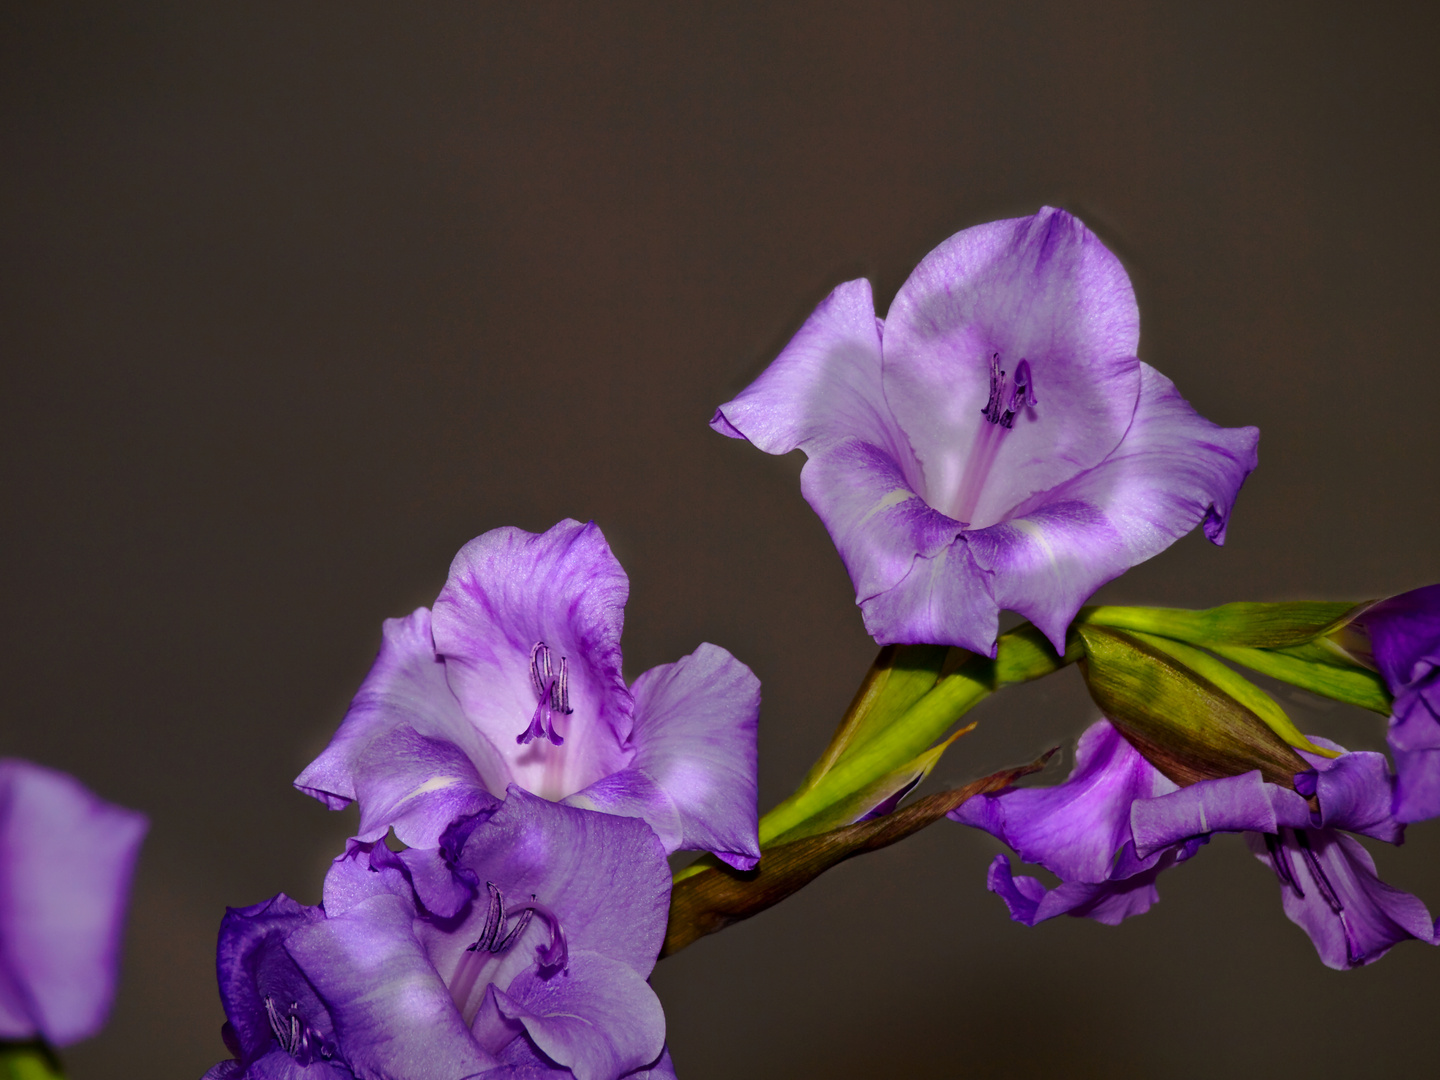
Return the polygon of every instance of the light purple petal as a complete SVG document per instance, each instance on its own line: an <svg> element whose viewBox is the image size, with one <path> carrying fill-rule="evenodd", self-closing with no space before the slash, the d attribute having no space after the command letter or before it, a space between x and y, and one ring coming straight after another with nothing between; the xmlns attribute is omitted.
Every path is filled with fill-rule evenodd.
<svg viewBox="0 0 1440 1080"><path fill-rule="evenodd" d="M1333 969L1347 969L1376 961L1397 942L1413 938L1435 945L1437 931L1424 904L1412 895L1387 885L1377 877L1373 859L1355 839L1331 830L1310 830L1304 834L1315 861L1306 856L1294 832L1283 834L1279 849L1286 855L1286 871L1294 884L1282 884L1282 901L1287 916L1309 934L1323 962ZM1257 858L1275 870L1274 859L1261 836L1249 833L1246 839Z"/></svg>
<svg viewBox="0 0 1440 1080"><path fill-rule="evenodd" d="M987 878L987 887L1004 900L1013 920L1031 926L1060 915L1087 917L1108 925L1117 925L1126 918L1146 912L1159 898L1155 882L1160 869L1154 868L1122 880L1097 883L1064 882L1054 889L1048 889L1035 877L1013 875L1008 858L1002 854L993 859Z"/></svg>
<svg viewBox="0 0 1440 1080"><path fill-rule="evenodd" d="M124 919L135 861L148 825L145 816L101 800L71 776L15 759L0 759L0 1040L26 1040L37 1036L62 1047L98 1033L108 1016L116 985Z"/></svg>
<svg viewBox="0 0 1440 1080"><path fill-rule="evenodd" d="M756 733L760 701L760 683L751 670L722 648L706 643L678 662L653 668L640 676L634 684L635 714L632 742L636 753L630 768L599 781L568 801L573 805L646 819L667 849L709 850L734 867L750 870L758 861L757 760Z"/></svg>
<svg viewBox="0 0 1440 1080"><path fill-rule="evenodd" d="M963 536L931 557L917 556L905 578L890 589L860 603L866 631L879 643L918 643L956 645L989 657L995 655L999 610L991 594L991 576L976 564Z"/></svg>
<svg viewBox="0 0 1440 1080"><path fill-rule="evenodd" d="M1318 768L1314 775L1315 795L1320 808L1318 820L1312 815L1313 824L1326 828L1340 828L1394 844L1402 843L1404 827L1393 813L1395 779L1384 756L1374 752L1349 752L1337 759L1327 759L1314 755L1304 755ZM1303 795L1308 789L1308 784L1297 784Z"/></svg>
<svg viewBox="0 0 1440 1080"><path fill-rule="evenodd" d="M659 1000L643 977L627 964L589 951L571 951L568 969L545 978L532 969L519 975L505 991L494 994L500 1015L522 1024L533 1043L548 1059L571 1070L577 1080L612 1080L656 1060L664 1045L665 1023Z"/></svg>
<svg viewBox="0 0 1440 1080"><path fill-rule="evenodd" d="M492 882L509 898L535 898L559 916L570 948L598 952L629 965L643 978L652 970L663 938L668 915L670 879L664 852L655 834L643 821L554 804L512 787L499 810L459 839L454 862L480 882ZM458 967L464 950L478 938L486 914L479 903L461 925L420 929L436 967L447 976ZM534 963L534 948L547 932L541 919L534 919L526 935L503 956L526 968ZM492 978L503 989L509 976L503 973ZM512 976L520 967L506 968Z"/></svg>
<svg viewBox="0 0 1440 1080"><path fill-rule="evenodd" d="M1063 211L1046 208L1034 216L989 223L957 233L925 257L898 292L884 325L884 394L924 469L926 502L973 527L992 525L1033 492L1048 490L1100 462L1117 446L1133 415L1138 389L1138 309L1123 266L1084 225ZM990 358L997 353L1004 368L1013 375L1022 359L1029 362L1038 401L1000 440L972 514L957 507L966 473L982 444L999 430L982 416L990 397Z"/></svg>
<svg viewBox="0 0 1440 1080"><path fill-rule="evenodd" d="M501 794L508 782L508 769L491 744L466 717L447 682L444 663L435 653L431 630L431 613L422 607L406 618L386 620L380 653L330 744L295 781L297 787L337 810L358 798L361 805L360 838L376 840L393 824L402 841L419 846L433 846L442 828L489 790Z"/></svg>
<svg viewBox="0 0 1440 1080"><path fill-rule="evenodd" d="M333 1018L337 1040L352 1068L361 1076L403 1077L407 1080L453 1080L476 1076L497 1063L472 1038L445 986L414 933L414 909L400 897L382 893L340 915L307 924L291 932L285 946L309 978Z"/></svg>
<svg viewBox="0 0 1440 1080"><path fill-rule="evenodd" d="M1207 537L1220 544L1239 488L1256 463L1256 428L1221 429L1196 413L1166 377L1142 363L1139 401L1125 438L1104 460L1063 483L1018 503L1005 521L965 535L977 564L993 574L992 590L998 605L1029 617L1062 651L1065 631L1078 609L1098 587L1163 550L1203 520Z"/></svg>
<svg viewBox="0 0 1440 1080"><path fill-rule="evenodd" d="M751 385L719 409L710 426L727 436L744 438L769 454L784 454L801 447L810 456L827 443L851 437L883 450L893 460L904 462L909 456L909 445L890 414L881 386L881 333L868 280L860 279L840 285L820 304L782 352Z"/></svg>
<svg viewBox="0 0 1440 1080"><path fill-rule="evenodd" d="M468 717L501 753L516 784L550 798L562 798L629 764L622 746L631 729L633 702L622 678L620 640L629 581L597 526L566 520L540 535L513 528L496 529L471 541L455 556L448 579L434 606L433 625L436 651L445 658L449 683ZM530 676L530 651L540 641L568 662L571 715L557 717L556 728L565 741L561 747L539 738L520 746L515 738L527 728L538 701Z"/></svg>
<svg viewBox="0 0 1440 1080"><path fill-rule="evenodd" d="M812 456L801 472L802 494L823 521L855 585L857 603L863 603L898 584L910 572L917 556L936 557L960 534L961 525L928 506L913 490L892 454L857 439L847 439L824 446Z"/></svg>
<svg viewBox="0 0 1440 1080"><path fill-rule="evenodd" d="M1131 839L1131 806L1138 799L1148 799L1177 790L1175 785L1148 763L1107 720L1100 720L1089 728L1078 741L1074 769L1063 783L1049 787L1014 789L972 798L947 815L956 821L989 831L1014 849L1024 861L1043 866L1067 882L1098 884L1112 878L1116 856Z"/></svg>
<svg viewBox="0 0 1440 1080"><path fill-rule="evenodd" d="M1130 812L1130 822L1137 855L1143 858L1159 850L1188 839L1216 832L1238 832L1250 830L1266 833L1277 833L1282 825L1304 828L1311 825L1311 814L1307 802L1293 791L1264 782L1258 770L1235 776L1199 782L1157 797L1135 801Z"/></svg>
<svg viewBox="0 0 1440 1080"><path fill-rule="evenodd" d="M315 1061L307 1065L302 1065L283 1050L276 1048L255 1061L247 1069L237 1061L220 1062L205 1074L202 1080L353 1080L354 1074L347 1069L322 1061Z"/></svg>

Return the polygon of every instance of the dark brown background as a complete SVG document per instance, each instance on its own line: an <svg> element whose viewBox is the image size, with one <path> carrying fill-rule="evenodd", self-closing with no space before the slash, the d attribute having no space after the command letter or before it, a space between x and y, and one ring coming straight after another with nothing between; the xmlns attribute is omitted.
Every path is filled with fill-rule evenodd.
<svg viewBox="0 0 1440 1080"><path fill-rule="evenodd" d="M112 8L6 4L0 17L3 577L3 751L51 763L154 818L135 893L122 989L110 1029L69 1054L75 1078L194 1077L222 1054L211 958L221 910L284 890L310 902L351 821L291 791L289 781L326 740L373 656L381 620L431 600L462 542L502 523L540 530L565 515L598 520L632 575L626 654L630 675L712 640L728 646L763 678L761 801L779 799L817 751L871 656L843 569L796 487L798 467L708 432L709 413L757 373L834 283L866 273L883 308L918 257L957 228L1055 203L1081 215L1130 266L1144 313L1142 352L1215 421L1262 427L1261 459L1222 551L1193 536L1104 591L1109 598L1194 606L1238 598L1367 597L1440 579L1437 533L1437 27L1433 6L1186 4L201 5L180 2ZM943 824L905 845L838 869L792 902L660 965L655 978L684 1080L727 1077L1385 1075L1435 1060L1440 953L1413 943L1360 973L1330 973L1282 914L1273 878L1231 837L1162 882L1163 903L1117 930L1075 919L1024 930L983 887L991 839ZM1078 732L1092 712L1072 671L990 702L939 771L957 781ZM1419 827L1381 870L1440 909L1440 826ZM1382 725L1350 711L1296 705L1305 727L1374 747Z"/></svg>

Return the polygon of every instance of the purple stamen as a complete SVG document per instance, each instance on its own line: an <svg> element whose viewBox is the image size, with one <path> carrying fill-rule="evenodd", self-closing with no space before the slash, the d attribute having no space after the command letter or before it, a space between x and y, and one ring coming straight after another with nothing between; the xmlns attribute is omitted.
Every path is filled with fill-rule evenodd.
<svg viewBox="0 0 1440 1080"><path fill-rule="evenodd" d="M1288 854L1279 836L1275 834L1265 834L1264 838L1267 850L1271 857L1271 865L1281 885L1291 887L1299 897L1303 899L1304 892L1295 878L1289 862Z"/></svg>
<svg viewBox="0 0 1440 1080"><path fill-rule="evenodd" d="M1305 830L1296 830L1295 835L1310 870L1323 897L1336 915L1343 915L1344 907L1319 862L1311 846Z"/></svg>
<svg viewBox="0 0 1440 1080"><path fill-rule="evenodd" d="M273 997L267 995L264 1000L268 1020L273 1033L281 1048L301 1066L308 1066L318 1060L329 1060L335 1056L335 1047L312 1027L303 1023L297 1013L298 1003L292 1002L287 1013L283 1016L276 1007Z"/></svg>
<svg viewBox="0 0 1440 1080"><path fill-rule="evenodd" d="M999 352L994 352L990 359L990 390L988 404L982 411L982 415L992 423L998 422L1001 415L1001 400L1005 383L1006 372L999 367Z"/></svg>
<svg viewBox="0 0 1440 1080"><path fill-rule="evenodd" d="M549 924L551 940L549 944L537 950L540 967L551 968L568 965L568 944L558 917L553 911L532 896L529 901L506 908L502 892L491 882L486 882L491 897L485 923L478 939L465 951L498 954L505 951L523 934L536 914ZM507 932L506 925L511 919L516 920Z"/></svg>
<svg viewBox="0 0 1440 1080"><path fill-rule="evenodd" d="M515 738L518 744L525 745L537 738L546 738L557 747L565 741L555 728L554 714L567 715L572 713L568 693L568 657L561 657L558 676L554 669L551 651L544 641L537 641L532 647L530 658L530 672L532 688L537 698L537 706L526 729Z"/></svg>

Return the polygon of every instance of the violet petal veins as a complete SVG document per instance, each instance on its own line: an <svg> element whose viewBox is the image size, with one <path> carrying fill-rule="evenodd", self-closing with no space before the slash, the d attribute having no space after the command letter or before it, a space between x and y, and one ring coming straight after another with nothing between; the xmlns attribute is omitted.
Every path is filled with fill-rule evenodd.
<svg viewBox="0 0 1440 1080"><path fill-rule="evenodd" d="M805 450L802 492L824 522L850 574L868 630L878 642L953 644L992 655L999 610L1006 607L1032 619L1061 650L1065 628L1091 592L1203 522L1208 538L1220 544L1235 496L1256 461L1257 429L1221 429L1197 415L1164 377L1137 359L1139 309L1121 263L1075 217L1048 207L1032 217L995 222L959 232L926 256L899 291L883 324L876 316L868 281L842 284L820 305L770 367L711 420L714 429L773 453Z"/></svg>
<svg viewBox="0 0 1440 1080"><path fill-rule="evenodd" d="M357 800L361 811L360 840L378 840L391 826L406 844L432 848L452 819L481 809L512 784L548 799L646 819L671 850L708 850L743 870L758 860L756 754L759 683L749 669L720 647L704 643L689 657L644 673L628 688L622 676L620 639L629 581L596 525L564 521L541 535L503 527L473 540L458 553L434 608L386 622L381 652L329 747L297 778L296 785L336 809Z"/></svg>

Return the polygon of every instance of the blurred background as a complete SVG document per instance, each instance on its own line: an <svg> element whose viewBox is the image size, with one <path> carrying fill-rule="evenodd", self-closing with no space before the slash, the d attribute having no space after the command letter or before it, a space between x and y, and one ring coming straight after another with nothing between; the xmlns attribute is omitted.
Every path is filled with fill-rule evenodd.
<svg viewBox="0 0 1440 1080"><path fill-rule="evenodd" d="M599 522L632 577L625 652L629 676L713 640L732 650L763 679L761 805L783 797L824 743L874 652L827 534L798 494L799 455L777 460L706 429L711 412L758 373L835 283L870 276L882 311L918 258L959 228L1056 204L1079 214L1128 265L1142 306L1142 353L1215 422L1262 427L1261 466L1244 491L1224 550L1193 536L1103 590L1107 601L1199 606L1235 599L1370 598L1440 579L1438 390L1440 32L1435 5L1242 3L771 4L16 4L0 7L0 572L3 589L0 751L57 766L154 820L137 879L121 992L108 1031L65 1055L75 1079L195 1077L223 1055L212 951L222 910L284 891L310 903L352 824L289 787L336 726L377 648L381 620L432 601L460 544L499 524L542 530L566 515ZM1412 943L1357 973L1329 972L1282 913L1274 877L1230 837L1162 880L1158 907L1116 929L1068 919L1025 930L983 886L995 841L944 822L902 845L842 866L781 907L697 945L656 969L676 1064L683 1077L1154 1077L1391 1075L1435 1059L1440 952ZM935 777L957 783L1074 736L1095 714L1073 670L988 701ZM1440 908L1440 822L1379 853L1381 874ZM1381 746L1382 720L1290 695L1300 725L1360 748Z"/></svg>

